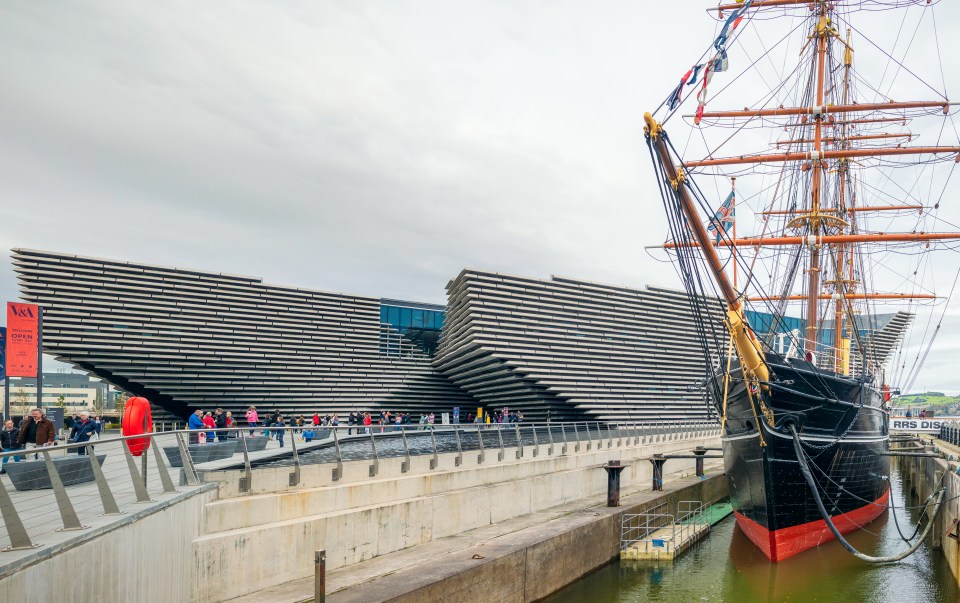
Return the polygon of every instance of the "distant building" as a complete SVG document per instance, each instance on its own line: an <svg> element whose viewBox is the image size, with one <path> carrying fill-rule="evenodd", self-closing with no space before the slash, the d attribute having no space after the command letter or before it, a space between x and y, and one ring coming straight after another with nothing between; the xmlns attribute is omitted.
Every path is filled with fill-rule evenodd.
<svg viewBox="0 0 960 603"><path fill-rule="evenodd" d="M61 397L67 414L75 413L84 410L94 411L98 409L113 410L108 384L81 373L56 372L43 374L43 407L60 406ZM10 377L10 399L15 415L22 411L22 405L33 409L37 403L36 378L29 378Z"/></svg>

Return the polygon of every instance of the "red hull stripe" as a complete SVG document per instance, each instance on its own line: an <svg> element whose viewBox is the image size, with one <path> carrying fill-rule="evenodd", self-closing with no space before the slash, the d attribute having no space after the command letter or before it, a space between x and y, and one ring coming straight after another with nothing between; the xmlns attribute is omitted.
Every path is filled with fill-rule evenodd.
<svg viewBox="0 0 960 603"><path fill-rule="evenodd" d="M735 513L738 525L749 538L772 562L779 562L810 548L835 539L833 534L822 519L795 526L786 527L771 532L767 528L736 511ZM831 517L833 522L841 534L847 534L874 520L886 510L890 492L888 488L883 495L874 502L850 512Z"/></svg>

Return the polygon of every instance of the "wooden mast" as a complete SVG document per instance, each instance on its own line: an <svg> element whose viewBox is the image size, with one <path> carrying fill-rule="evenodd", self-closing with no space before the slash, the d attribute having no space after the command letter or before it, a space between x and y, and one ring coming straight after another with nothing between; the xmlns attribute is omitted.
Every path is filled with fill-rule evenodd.
<svg viewBox="0 0 960 603"><path fill-rule="evenodd" d="M805 316L807 324L804 348L807 353L807 359L812 361L817 344L818 316L818 308L820 285L820 246L814 242L809 247L807 294L808 298ZM811 192L811 203L810 212L806 218L809 232L815 236L819 234L820 228L821 181L823 165L820 155L822 148L822 114L814 115L814 151L816 155L813 162ZM827 35L830 30L825 3L820 2L820 16L816 30L815 60L817 71L816 80L815 103L818 107L824 105L824 84Z"/></svg>
<svg viewBox="0 0 960 603"><path fill-rule="evenodd" d="M724 271L718 252L701 219L686 187L684 172L674 164L665 142L661 125L655 121L650 113L645 113L644 118L646 124L645 134L658 157L674 191L689 228L701 250L714 279L727 306L727 321L726 325L730 332L745 375L749 380L762 383L770 380L770 373L759 343L751 330L743 312L742 301Z"/></svg>
<svg viewBox="0 0 960 603"><path fill-rule="evenodd" d="M950 107L960 103L943 100L941 101L913 101L877 103L856 103L841 105L818 105L810 107L781 107L769 109L753 109L718 111L705 111L702 116L703 119L712 118L731 118L742 117L749 118L799 115L804 116L808 115L812 116L828 114L859 112L869 112L902 109L924 109L941 108L944 114L948 113ZM901 117L897 121L905 119Z"/></svg>
<svg viewBox="0 0 960 603"><path fill-rule="evenodd" d="M946 233L924 233L884 233L862 234L832 235L806 235L771 237L748 237L735 240L721 239L719 243L712 244L720 247L733 245L742 246L789 246L805 244L811 245L838 244L844 243L919 242L960 239L960 232ZM663 249L672 249L680 247L695 247L700 244L695 242L682 244L668 242L663 245Z"/></svg>
<svg viewBox="0 0 960 603"><path fill-rule="evenodd" d="M868 149L851 149L831 150L819 152L813 151L790 152L760 155L748 155L733 157L684 161L684 167L698 167L728 165L735 165L797 161L821 161L825 159L836 159L904 155L945 153L952 154L960 154L960 146L939 146L935 147L899 147Z"/></svg>
<svg viewBox="0 0 960 603"><path fill-rule="evenodd" d="M844 277L845 255L847 248L844 244L836 245L837 250L834 270L835 278L833 285L836 293L834 319L833 339L834 357L834 370L839 374L849 374L849 364L850 338L843 338L843 330L844 308L849 298L847 294L852 294L856 284L852 281L845 281ZM847 104L849 100L849 74L852 64L852 49L850 45L851 32L848 28L844 52L843 104ZM838 170L839 191L838 213L842 215L846 212L845 198L847 179L848 159L840 159ZM840 139L845 148L849 146L847 126L843 125L840 129ZM854 325L854 316L849 316L849 322ZM852 247L850 253L852 258Z"/></svg>

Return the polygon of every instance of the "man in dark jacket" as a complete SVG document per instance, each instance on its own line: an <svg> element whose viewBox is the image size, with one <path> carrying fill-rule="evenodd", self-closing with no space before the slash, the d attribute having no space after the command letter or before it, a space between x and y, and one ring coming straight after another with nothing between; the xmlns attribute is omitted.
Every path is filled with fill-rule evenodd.
<svg viewBox="0 0 960 603"><path fill-rule="evenodd" d="M14 424L12 420L6 420L0 433L0 446L4 452L17 451L20 447L17 442L17 438L19 434L19 429ZM2 468L0 468L0 474L6 473L5 468L6 463L12 458L16 462L20 462L20 455L13 456L4 456L2 462Z"/></svg>
<svg viewBox="0 0 960 603"><path fill-rule="evenodd" d="M215 410L214 417L215 427L218 429L227 429L226 415L221 407ZM216 432L217 441L225 441L228 435L228 432Z"/></svg>
<svg viewBox="0 0 960 603"><path fill-rule="evenodd" d="M81 443L88 442L96 431L96 423L90 419L88 412L84 411L80 413L80 419L75 422L70 434L70 443ZM75 452L79 455L85 455L87 451L86 447L78 447Z"/></svg>
<svg viewBox="0 0 960 603"><path fill-rule="evenodd" d="M17 439L18 444L28 449L55 445L56 430L53 424L40 409L33 409L30 415L24 418L20 425L20 432ZM34 453L34 458L38 458L38 454Z"/></svg>

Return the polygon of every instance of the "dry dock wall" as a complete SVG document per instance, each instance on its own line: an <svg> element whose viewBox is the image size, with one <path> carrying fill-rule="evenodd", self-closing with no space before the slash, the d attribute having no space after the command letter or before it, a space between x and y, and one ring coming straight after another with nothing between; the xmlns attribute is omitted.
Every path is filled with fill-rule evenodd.
<svg viewBox="0 0 960 603"><path fill-rule="evenodd" d="M578 452L572 443L564 456L556 443L552 457L543 443L534 457L534 446L525 446L519 459L515 448L508 448L501 462L497 450L487 450L482 465L477 451L464 452L458 467L456 452L439 455L437 468L429 469L430 456L412 457L409 472L401 472L402 457L380 459L376 477L370 478L371 461L344 462L342 480L333 481L330 465L302 466L301 480L312 487L288 488L289 466L254 470L253 494L241 495L237 490L241 471L207 473L204 479L220 481L221 499L206 506L206 534L193 541L194 562L191 600L207 602L232 598L312 575L314 550L327 549L327 571L402 549L605 492L607 477L601 466L612 458L629 465L620 478L625 489L637 483L649 489L653 471L647 458L655 452L666 454L691 450L694 446L719 446L716 430L689 437L660 438L633 445L633 439L593 441L589 451L584 442ZM688 459L670 460L665 471L693 473L694 460Z"/></svg>
<svg viewBox="0 0 960 603"><path fill-rule="evenodd" d="M953 461L938 458L908 457L895 457L897 465L905 480L904 487L906 492L918 495L921 505L936 488L941 478L946 488L942 507L931 530L929 544L934 548L939 548L946 559L955 580L960 584L960 540L947 536L951 531L955 531L960 519L960 477L957 473L960 464L954 461L960 458L960 448L939 440L935 440L935 446L948 456L952 456Z"/></svg>
<svg viewBox="0 0 960 603"><path fill-rule="evenodd" d="M700 500L710 504L727 496L726 478L721 474L702 480L690 478L670 483L665 492L646 492L625 498L619 508L595 507L500 537L491 542L395 573L327 596L327 603L369 603L387 601L394 603L420 603L426 601L456 601L460 603L485 603L491 601L518 603L537 601L559 590L618 557L621 516L625 513L642 513L663 502L674 508L682 500ZM472 556L475 551L483 558L478 560Z"/></svg>

